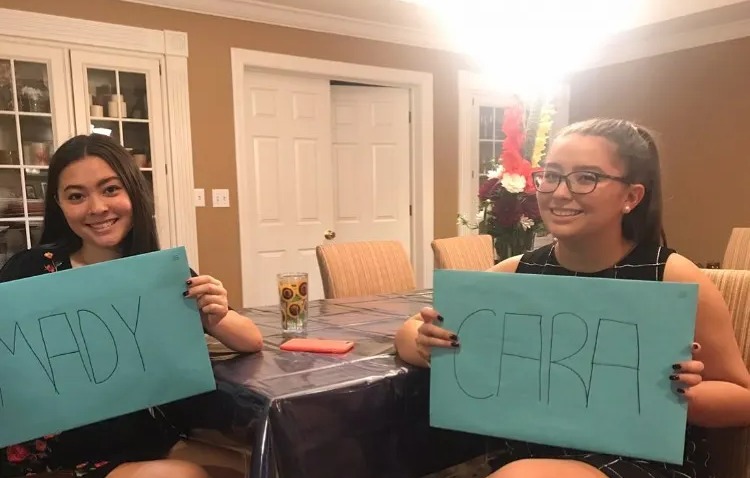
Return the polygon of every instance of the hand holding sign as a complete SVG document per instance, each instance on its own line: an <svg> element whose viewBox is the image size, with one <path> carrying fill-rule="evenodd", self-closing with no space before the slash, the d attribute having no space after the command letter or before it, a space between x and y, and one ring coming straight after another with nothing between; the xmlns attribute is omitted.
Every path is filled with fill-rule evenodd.
<svg viewBox="0 0 750 478"><path fill-rule="evenodd" d="M418 334L416 339L417 351L422 358L428 363L431 361L431 347L451 347L455 348L459 347L458 337L454 332L447 330L435 325L436 322L441 323L444 319L433 309L429 307L425 307L420 312L420 317L423 323L418 329Z"/></svg>
<svg viewBox="0 0 750 478"><path fill-rule="evenodd" d="M186 298L195 298L205 327L214 325L224 318L228 312L228 302L227 291L223 286L222 282L208 275L203 275L191 278L186 281L188 288L183 294Z"/></svg>
<svg viewBox="0 0 750 478"><path fill-rule="evenodd" d="M702 374L704 369L704 365L702 361L696 359L701 349L700 344L693 342L692 347L693 360L686 361L674 364L669 379L680 384L675 390L678 393L685 395L688 399L692 396L691 391L692 387L699 385L702 381Z"/></svg>
<svg viewBox="0 0 750 478"><path fill-rule="evenodd" d="M430 413L433 426L538 443L676 463L682 463L687 404L672 386L683 388L700 381L701 362L689 360L697 303L697 285L659 282L440 270L435 273L435 303L447 326L461 337L461 347L454 350L439 348L432 349ZM670 381L674 363L678 363L685 373Z"/></svg>

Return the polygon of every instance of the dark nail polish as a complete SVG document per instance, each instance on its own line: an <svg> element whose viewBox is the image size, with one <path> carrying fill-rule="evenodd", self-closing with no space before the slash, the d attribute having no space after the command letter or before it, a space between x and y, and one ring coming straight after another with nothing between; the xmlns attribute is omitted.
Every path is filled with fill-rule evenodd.
<svg viewBox="0 0 750 478"><path fill-rule="evenodd" d="M189 293L188 291L184 291L183 293L183 297L187 297L188 293Z"/></svg>
<svg viewBox="0 0 750 478"><path fill-rule="evenodd" d="M457 341L453 341L452 343L451 341L451 346L455 348L459 347L460 345Z"/></svg>
<svg viewBox="0 0 750 478"><path fill-rule="evenodd" d="M444 318L440 315L438 315L437 318L438 321L443 322L444 320Z"/></svg>
<svg viewBox="0 0 750 478"><path fill-rule="evenodd" d="M679 364L673 364L672 367L673 370L679 370L681 369L681 365Z"/></svg>
<svg viewBox="0 0 750 478"><path fill-rule="evenodd" d="M449 337L451 341L456 341L458 340L458 336L454 334Z"/></svg>
<svg viewBox="0 0 750 478"><path fill-rule="evenodd" d="M191 285L192 284L192 280L187 280L186 283L187 285Z"/></svg>
<svg viewBox="0 0 750 478"><path fill-rule="evenodd" d="M685 390L681 388L678 388L677 391L678 393L683 394L685 393Z"/></svg>
<svg viewBox="0 0 750 478"><path fill-rule="evenodd" d="M671 381L675 381L679 380L679 377L680 376L672 374L674 375L670 375L669 378Z"/></svg>

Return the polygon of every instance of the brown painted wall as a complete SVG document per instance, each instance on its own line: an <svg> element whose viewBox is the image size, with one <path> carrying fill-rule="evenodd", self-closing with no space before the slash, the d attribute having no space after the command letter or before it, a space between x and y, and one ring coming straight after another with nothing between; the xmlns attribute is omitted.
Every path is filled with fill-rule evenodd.
<svg viewBox="0 0 750 478"><path fill-rule="evenodd" d="M750 182L750 65L750 37L602 68L577 74L571 84L571 121L597 116L621 117L639 122L657 131L662 156L665 208L665 226L670 245L697 262L721 261L732 226L750 226L750 200L748 190Z"/></svg>
<svg viewBox="0 0 750 478"><path fill-rule="evenodd" d="M241 291L240 244L237 202L230 48L235 47L339 61L430 72L434 79L435 227L436 238L456 235L455 217L458 210L457 190L458 164L458 128L457 69L467 67L459 56L437 51L253 23L110 0L0 0L0 7L155 29L166 29L187 32L189 41L189 78L195 181L196 188L229 188L231 208L197 208L197 215L201 272L221 277L235 302L239 302Z"/></svg>

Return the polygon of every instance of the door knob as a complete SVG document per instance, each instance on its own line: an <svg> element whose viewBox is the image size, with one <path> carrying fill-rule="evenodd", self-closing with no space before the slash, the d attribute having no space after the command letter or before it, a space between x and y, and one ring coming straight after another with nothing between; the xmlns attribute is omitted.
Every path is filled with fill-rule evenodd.
<svg viewBox="0 0 750 478"><path fill-rule="evenodd" d="M336 233L334 231L330 230L326 230L324 234L324 237L328 240L334 239L336 237Z"/></svg>

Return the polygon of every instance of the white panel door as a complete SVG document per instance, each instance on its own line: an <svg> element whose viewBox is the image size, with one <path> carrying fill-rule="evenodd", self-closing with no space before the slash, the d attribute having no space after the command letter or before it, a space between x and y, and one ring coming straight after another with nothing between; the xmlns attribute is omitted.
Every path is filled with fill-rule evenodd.
<svg viewBox="0 0 750 478"><path fill-rule="evenodd" d="M406 251L410 251L410 129L409 118L410 102L408 90L388 87L332 86L333 169L334 173L334 230L336 234L336 241L345 242L372 240L400 240Z"/></svg>
<svg viewBox="0 0 750 478"><path fill-rule="evenodd" d="M330 88L328 80L247 72L245 78L244 131L236 132L243 136L245 157L238 160L247 162L247 177L239 179L245 201L241 216L244 263L248 270L243 271L243 301L245 305L269 305L279 302L275 275L280 272L307 272L309 276L309 295L313 300L324 296L314 248L325 240L323 236L332 223L330 108Z"/></svg>

